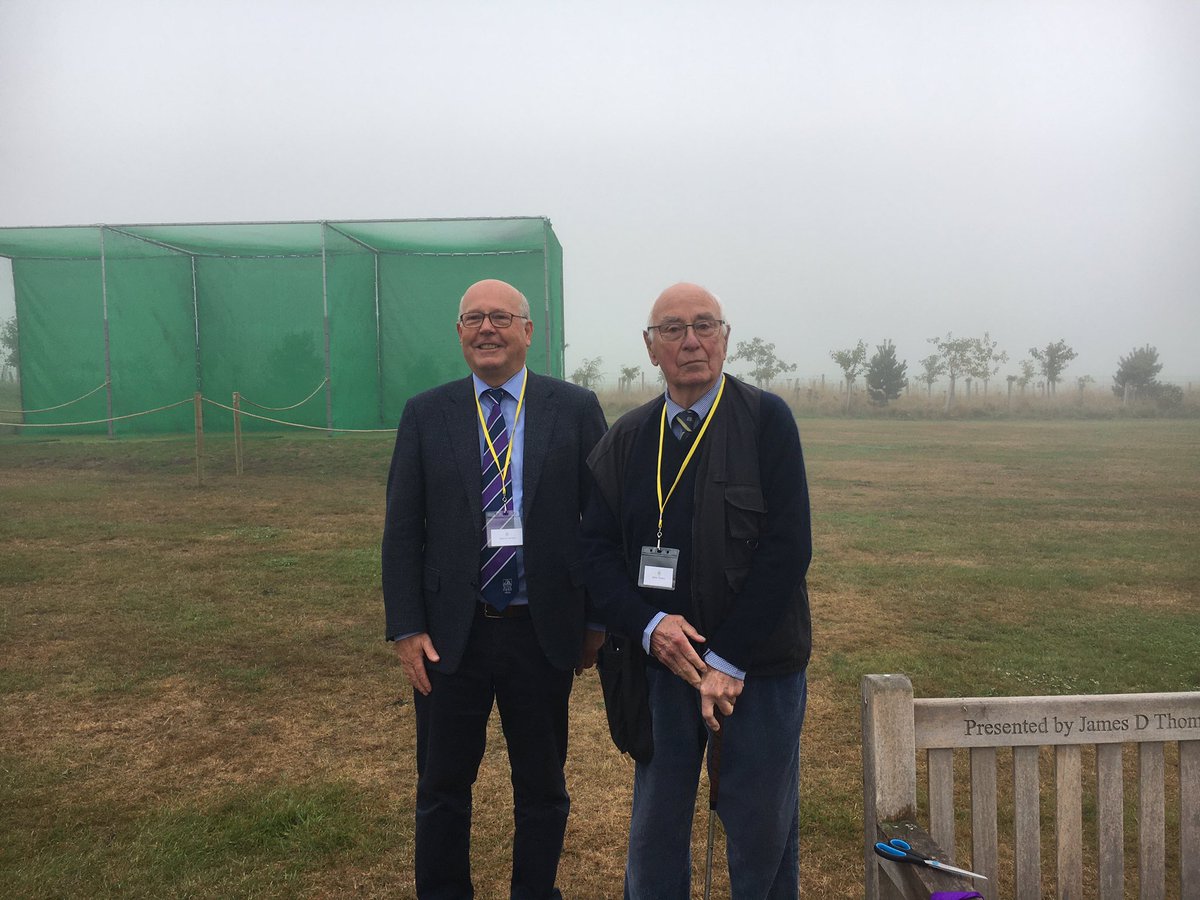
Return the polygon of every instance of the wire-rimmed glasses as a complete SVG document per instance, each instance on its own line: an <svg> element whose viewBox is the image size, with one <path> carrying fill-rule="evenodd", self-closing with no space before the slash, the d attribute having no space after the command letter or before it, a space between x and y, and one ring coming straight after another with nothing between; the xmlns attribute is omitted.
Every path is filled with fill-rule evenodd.
<svg viewBox="0 0 1200 900"><path fill-rule="evenodd" d="M708 339L717 335L725 322L719 319L701 319L691 323L673 322L648 326L647 331L657 331L659 337L665 342L676 342L682 340L688 328L691 328L695 336L700 339Z"/></svg>
<svg viewBox="0 0 1200 900"><path fill-rule="evenodd" d="M510 313L506 311L494 311L489 313L475 312L464 313L457 318L460 323L464 328L480 328L485 319L489 320L492 326L498 329L509 328L515 318L529 319L528 316Z"/></svg>

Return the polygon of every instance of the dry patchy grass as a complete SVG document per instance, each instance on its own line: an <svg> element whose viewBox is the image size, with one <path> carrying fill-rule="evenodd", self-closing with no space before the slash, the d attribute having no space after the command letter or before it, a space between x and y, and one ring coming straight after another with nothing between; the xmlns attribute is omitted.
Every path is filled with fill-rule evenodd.
<svg viewBox="0 0 1200 900"><path fill-rule="evenodd" d="M228 444L210 439L204 487L194 486L187 441L0 443L0 800L0 877L27 895L408 897L411 879L414 732L411 701L382 638L377 553L389 440L252 439L245 477L234 478ZM1200 626L1199 577L1191 530L1200 513L1199 422L987 423L803 420L817 551L811 577L816 648L803 746L802 863L806 893L848 897L861 894L858 678L867 671L906 671L924 695L1197 689L1200 683L1192 636ZM571 898L619 897L633 769L610 746L595 674L576 679L568 776L574 802L559 880ZM502 737L495 721L477 791L473 849L480 898L507 897L512 805ZM703 780L693 833L698 891L706 836ZM727 891L721 863L717 896Z"/></svg>

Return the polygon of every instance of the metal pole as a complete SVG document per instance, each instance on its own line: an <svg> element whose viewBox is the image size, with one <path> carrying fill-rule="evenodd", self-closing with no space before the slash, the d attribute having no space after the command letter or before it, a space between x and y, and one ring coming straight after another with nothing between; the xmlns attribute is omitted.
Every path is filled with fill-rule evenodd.
<svg viewBox="0 0 1200 900"><path fill-rule="evenodd" d="M324 349L326 415L327 432L328 436L333 436L330 346L330 328L328 294L326 232L328 224L322 221L321 238L322 271L323 326L324 332Z"/></svg>
<svg viewBox="0 0 1200 900"><path fill-rule="evenodd" d="M546 352L546 359L545 374L554 376L554 370L552 333L550 285L549 264L549 248L548 233L550 225L548 219L543 219L543 231L542 238L544 314L544 321ZM563 367L559 366L558 378L564 377Z"/></svg>
<svg viewBox="0 0 1200 900"><path fill-rule="evenodd" d="M378 418L381 425L385 424L384 413L384 374L382 354L383 348L381 313L380 302L380 255L378 251L372 249L374 265L374 286L376 345L376 385L378 400Z"/></svg>
<svg viewBox="0 0 1200 900"><path fill-rule="evenodd" d="M107 436L111 439L114 435L112 383L111 367L109 321L107 303L106 257L105 238L105 227L101 225L99 231L101 280L102 294L102 313L106 398Z"/></svg>
<svg viewBox="0 0 1200 900"><path fill-rule="evenodd" d="M203 392L203 377L200 330L200 317L198 301L196 258L195 254L189 254L192 286L192 300L194 339L195 389Z"/></svg>

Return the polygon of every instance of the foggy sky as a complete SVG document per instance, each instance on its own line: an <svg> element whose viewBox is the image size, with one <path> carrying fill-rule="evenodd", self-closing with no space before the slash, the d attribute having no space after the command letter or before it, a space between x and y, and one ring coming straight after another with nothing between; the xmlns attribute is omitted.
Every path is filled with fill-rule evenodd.
<svg viewBox="0 0 1200 900"><path fill-rule="evenodd" d="M1063 374L1109 384L1119 356L1146 342L1157 346L1167 379L1200 379L1200 5L1169 0L782 2L364 2L180 2L0 0L0 226L546 215L564 246L568 372L585 357L602 356L611 380L619 365L647 364L639 333L652 299L675 280L699 281L722 297L737 340L764 336L803 378L838 374L828 352L891 338L914 374L932 336L990 334L1011 357L1000 380L1034 347L1064 338L1080 355ZM0 295L0 318L11 314L11 297Z"/></svg>

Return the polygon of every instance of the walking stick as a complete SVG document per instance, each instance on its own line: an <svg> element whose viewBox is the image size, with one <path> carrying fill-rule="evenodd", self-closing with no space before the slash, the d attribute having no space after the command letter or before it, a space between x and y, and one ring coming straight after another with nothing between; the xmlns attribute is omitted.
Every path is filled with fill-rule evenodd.
<svg viewBox="0 0 1200 900"><path fill-rule="evenodd" d="M704 900L710 900L712 877L714 841L717 805L718 801L720 777L720 762L723 731L710 732L708 763L709 795L708 810L708 825L704 893ZM720 724L721 714L714 710L714 715Z"/></svg>

